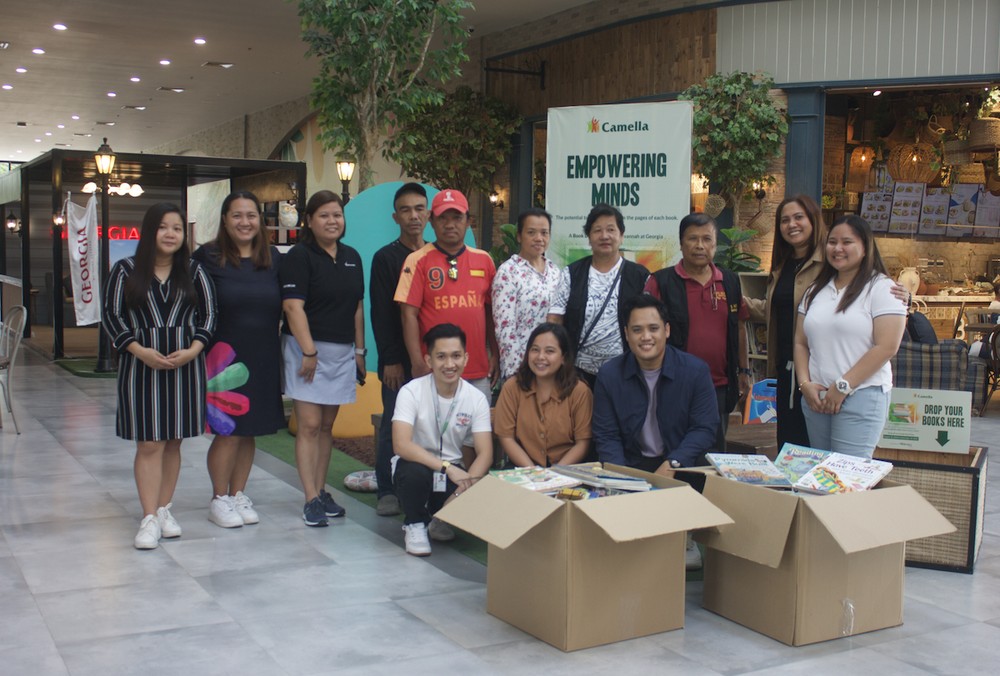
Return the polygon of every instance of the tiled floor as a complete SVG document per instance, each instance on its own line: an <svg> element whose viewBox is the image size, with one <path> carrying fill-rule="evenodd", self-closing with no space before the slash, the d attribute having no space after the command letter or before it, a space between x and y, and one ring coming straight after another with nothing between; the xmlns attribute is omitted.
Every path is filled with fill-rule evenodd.
<svg viewBox="0 0 1000 676"><path fill-rule="evenodd" d="M900 627L797 649L780 644L699 608L701 584L688 585L686 629L565 655L485 613L485 568L440 546L429 559L419 560L404 554L398 521L376 517L371 509L345 496L348 516L321 530L303 527L295 470L260 453L248 490L263 517L260 525L224 531L205 520L210 488L205 467L206 439L185 441L184 463L174 509L185 535L148 553L132 549L139 509L132 478L132 445L113 436L113 381L79 379L27 352L13 387L23 435L17 436L6 412L0 438L0 674L40 676L54 674L306 675L340 673L519 673L574 674L616 671L696 674L791 673L984 674L1000 666L1000 533L997 486L991 484L987 498L986 535L975 576L907 568L905 624ZM997 447L1000 439L1000 402L994 401L990 418L973 420L973 442Z"/></svg>

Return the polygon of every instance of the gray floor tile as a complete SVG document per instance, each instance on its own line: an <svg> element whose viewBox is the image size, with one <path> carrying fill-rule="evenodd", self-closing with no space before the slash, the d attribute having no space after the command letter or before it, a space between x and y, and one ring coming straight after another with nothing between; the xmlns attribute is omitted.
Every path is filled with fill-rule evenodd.
<svg viewBox="0 0 1000 676"><path fill-rule="evenodd" d="M0 633L0 673L14 675L49 676L65 676L69 674L63 659L32 597L28 595L21 597L13 597L3 594L0 598L5 599L0 605L0 625L3 629Z"/></svg>
<svg viewBox="0 0 1000 676"><path fill-rule="evenodd" d="M396 601L399 605L463 647L472 649L530 639L529 635L486 612L486 591L482 587L468 591L417 597Z"/></svg>
<svg viewBox="0 0 1000 676"><path fill-rule="evenodd" d="M300 538L289 532L269 532L253 526L247 526L236 529L225 529L215 526L216 536L209 538L192 539L183 537L163 549L186 570L188 574L195 577L258 569L267 570L282 566L287 560L294 560L301 566L321 565L330 561Z"/></svg>
<svg viewBox="0 0 1000 676"><path fill-rule="evenodd" d="M874 651L934 674L985 674L995 670L999 664L997 647L1000 642L1000 627L977 623L871 647Z"/></svg>
<svg viewBox="0 0 1000 676"><path fill-rule="evenodd" d="M903 676L918 676L936 672L928 671L870 649L863 648L824 656L801 659L794 659L784 664L746 673L762 676L771 676L809 674L813 676L839 676L859 670L860 664L862 673L879 673Z"/></svg>

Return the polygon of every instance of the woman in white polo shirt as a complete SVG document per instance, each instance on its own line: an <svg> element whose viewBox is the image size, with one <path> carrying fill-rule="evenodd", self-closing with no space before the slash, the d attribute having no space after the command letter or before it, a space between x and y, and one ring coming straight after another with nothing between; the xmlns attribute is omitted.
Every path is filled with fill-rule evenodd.
<svg viewBox="0 0 1000 676"><path fill-rule="evenodd" d="M856 215L847 215L836 220L826 240L824 267L799 306L794 349L794 365L805 404L803 409L811 445L817 448L870 458L881 434L886 418L892 381L889 360L897 351L905 326L906 308L892 293L893 281L888 277L868 223Z"/></svg>

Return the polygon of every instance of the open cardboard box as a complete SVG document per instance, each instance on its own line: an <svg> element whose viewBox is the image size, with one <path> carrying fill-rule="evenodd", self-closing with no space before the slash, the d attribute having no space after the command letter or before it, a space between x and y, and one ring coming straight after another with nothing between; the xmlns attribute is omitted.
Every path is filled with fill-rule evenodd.
<svg viewBox="0 0 1000 676"><path fill-rule="evenodd" d="M684 625L686 531L731 523L732 519L683 482L615 465L607 465L608 469L644 478L660 490L574 502L559 500L486 476L435 516L488 542L487 612L566 652L679 628Z"/></svg>
<svg viewBox="0 0 1000 676"><path fill-rule="evenodd" d="M703 607L784 643L798 646L903 624L904 543L908 540L954 531L954 526L911 487L884 480L875 489L863 492L824 496L810 496L753 486L706 473L704 495L735 520L735 524L699 533L695 538L706 546Z"/></svg>

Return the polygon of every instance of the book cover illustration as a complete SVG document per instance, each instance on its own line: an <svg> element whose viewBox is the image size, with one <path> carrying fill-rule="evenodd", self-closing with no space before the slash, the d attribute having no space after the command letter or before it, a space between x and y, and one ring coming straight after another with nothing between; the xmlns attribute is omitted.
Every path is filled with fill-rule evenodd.
<svg viewBox="0 0 1000 676"><path fill-rule="evenodd" d="M872 488L892 470L893 465L888 462L846 455L832 452L829 456L800 478L794 485L796 489L811 493L828 494L863 491Z"/></svg>
<svg viewBox="0 0 1000 676"><path fill-rule="evenodd" d="M651 490L652 486L643 479L626 475L603 468L601 464L596 462L571 465L553 465L551 469L558 473L577 480L581 483L598 488L605 489L634 492Z"/></svg>
<svg viewBox="0 0 1000 676"><path fill-rule="evenodd" d="M542 467L527 467L504 470L491 470L490 475L509 483L539 492L554 492L564 488L571 488L580 485L580 481Z"/></svg>
<svg viewBox="0 0 1000 676"><path fill-rule="evenodd" d="M830 452L789 443L784 443L774 462L775 466L784 474L791 483L795 483L805 474L821 462L828 456Z"/></svg>
<svg viewBox="0 0 1000 676"><path fill-rule="evenodd" d="M791 483L779 469L764 455L748 455L710 453L705 456L709 462L723 477L754 485L783 488L791 488Z"/></svg>

